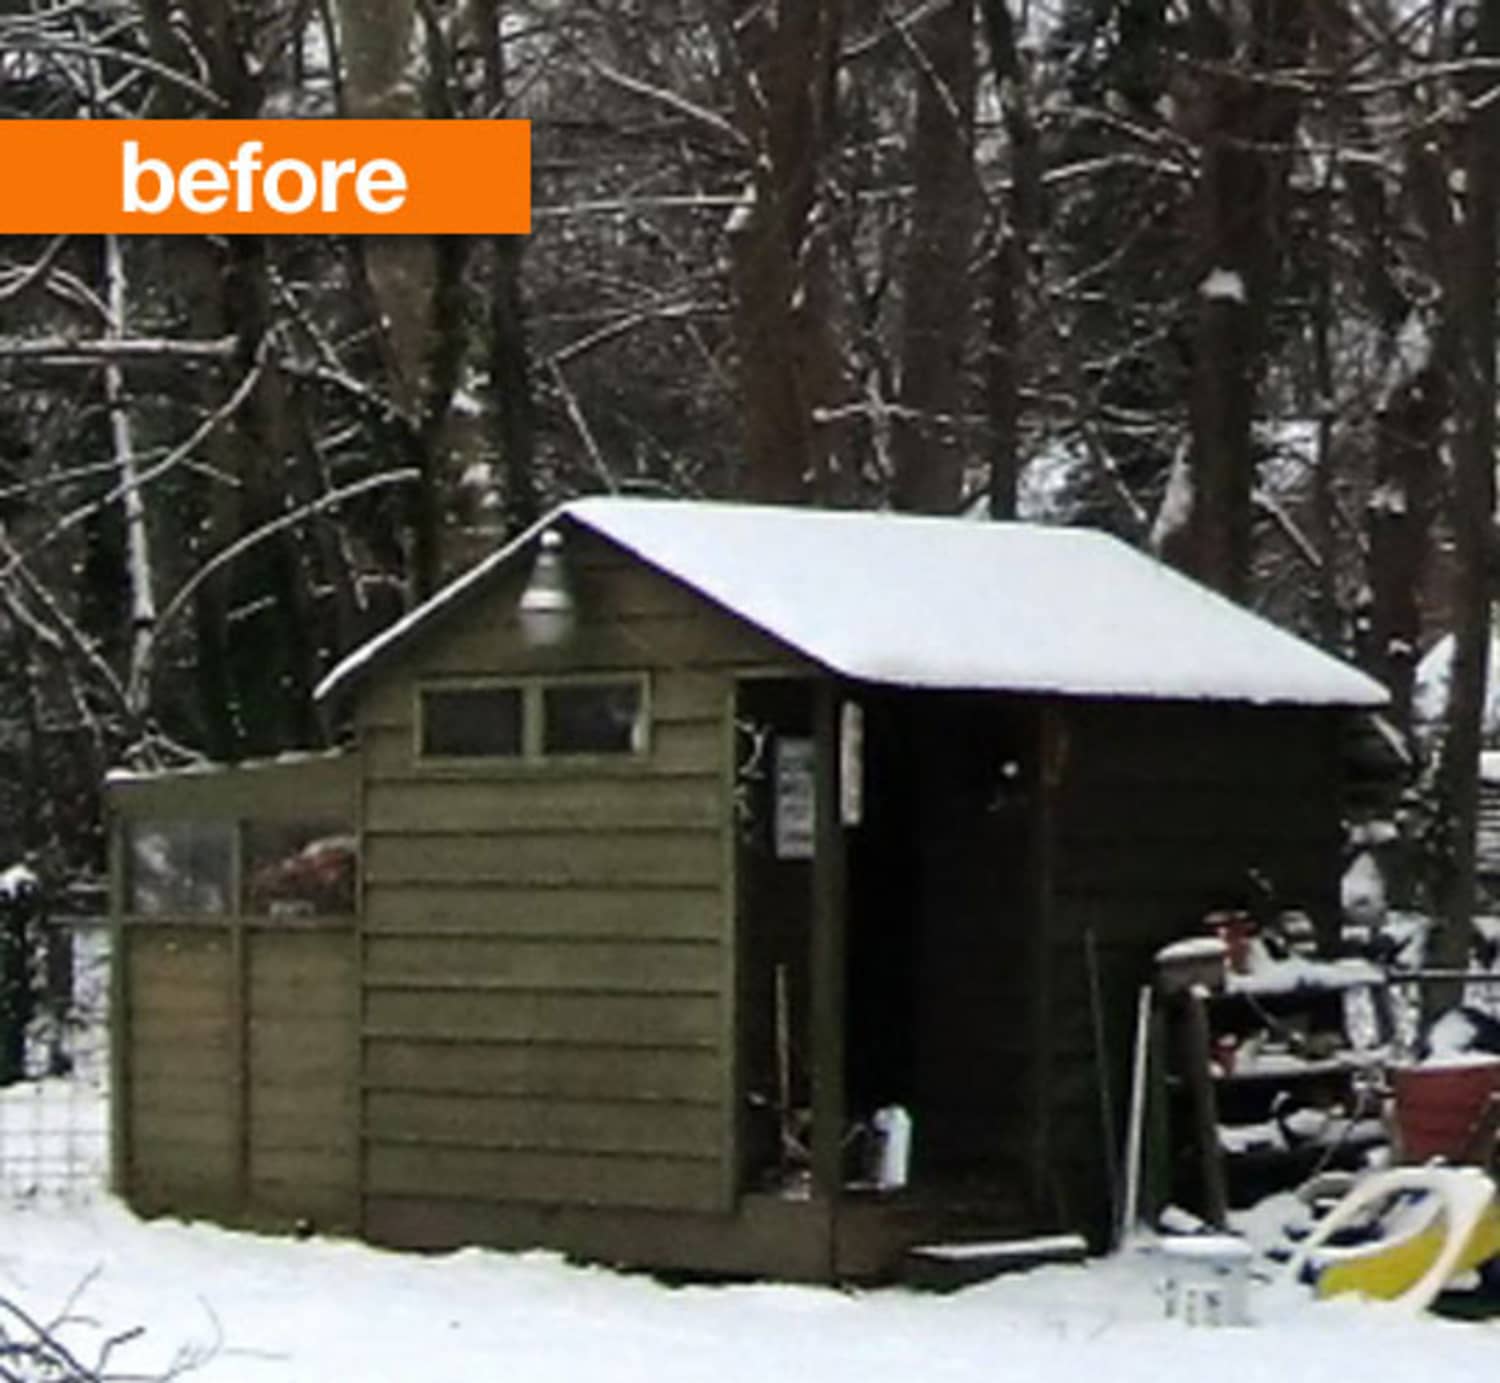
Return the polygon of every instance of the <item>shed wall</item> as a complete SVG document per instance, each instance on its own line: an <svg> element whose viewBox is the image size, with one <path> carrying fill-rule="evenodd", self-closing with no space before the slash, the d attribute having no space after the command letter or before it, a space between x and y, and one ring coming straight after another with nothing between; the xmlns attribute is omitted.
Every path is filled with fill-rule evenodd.
<svg viewBox="0 0 1500 1383"><path fill-rule="evenodd" d="M785 651L597 539L575 534L566 549L580 621L562 651L527 647L514 618L526 564L474 599L462 618L431 630L363 694L356 714L364 762L362 1048L366 1223L375 1235L420 1243L423 1223L447 1224L462 1207L514 1207L518 1227L539 1208L567 1205L622 1211L726 1212L733 1206L733 1080L729 720L735 669L789 664ZM424 682L524 678L593 671L646 673L651 717L649 752L629 757L454 765L424 761L416 751L416 695Z"/></svg>
<svg viewBox="0 0 1500 1383"><path fill-rule="evenodd" d="M1340 817L1337 711L1268 707L1099 702L1067 704L1063 709L1053 850L1053 897L1047 965L1052 1003L1051 1141L1061 1194L1073 1213L1103 1224L1107 1189L1090 978L1090 948L1096 959L1106 1050L1103 1056L1117 1125L1122 1121L1128 1092L1129 1047L1138 986L1151 978L1154 953L1162 944L1200 930L1206 912L1252 904L1255 894L1246 872L1254 867L1273 884L1276 907L1302 908L1318 923L1336 920Z"/></svg>
<svg viewBox="0 0 1500 1383"><path fill-rule="evenodd" d="M241 924L131 922L120 929L126 1010L117 1040L125 1042L121 1180L129 1200L141 1211L285 1225L306 1219L324 1229L352 1229L356 1223L357 1166L354 1115L353 934L346 929L252 929Z"/></svg>

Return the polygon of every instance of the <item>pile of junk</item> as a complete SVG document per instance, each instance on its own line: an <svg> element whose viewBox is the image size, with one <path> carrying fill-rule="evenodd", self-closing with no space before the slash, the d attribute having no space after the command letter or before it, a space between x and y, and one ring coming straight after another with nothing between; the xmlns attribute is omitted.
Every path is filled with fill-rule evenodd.
<svg viewBox="0 0 1500 1383"><path fill-rule="evenodd" d="M1463 973L1420 968L1390 956L1319 959L1307 918L1287 913L1268 926L1240 912L1210 914L1202 931L1160 950L1153 983L1140 990L1120 1218L1123 1240L1139 1239L1142 1224L1156 1227L1148 1242L1162 1257L1165 1312L1194 1324L1246 1324L1250 1278L1274 1279L1326 1297L1354 1292L1411 1310L1477 1317L1500 1316L1500 968L1477 961ZM1434 1021L1421 1019L1436 993L1457 1000Z"/></svg>

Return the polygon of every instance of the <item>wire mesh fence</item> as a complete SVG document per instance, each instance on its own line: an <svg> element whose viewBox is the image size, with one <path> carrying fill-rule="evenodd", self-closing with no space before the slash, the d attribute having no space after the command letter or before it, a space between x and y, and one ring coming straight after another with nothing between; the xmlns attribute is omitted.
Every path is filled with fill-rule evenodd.
<svg viewBox="0 0 1500 1383"><path fill-rule="evenodd" d="M102 927L53 925L37 957L39 1002L25 1028L23 1050L0 1090L0 1203L80 1203L101 1194L107 1183L109 1140L108 1107L108 933Z"/></svg>

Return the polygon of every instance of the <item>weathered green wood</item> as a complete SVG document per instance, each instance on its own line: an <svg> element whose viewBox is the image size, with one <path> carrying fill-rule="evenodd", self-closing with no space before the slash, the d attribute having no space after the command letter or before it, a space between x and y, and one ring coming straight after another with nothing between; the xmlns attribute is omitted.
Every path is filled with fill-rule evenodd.
<svg viewBox="0 0 1500 1383"><path fill-rule="evenodd" d="M371 984L366 991L366 1021L371 1034L411 1033L544 1042L574 1042L610 1047L714 1045L718 1038L717 998L700 996L641 997L610 994L581 995L523 991L501 994L439 993L386 989Z"/></svg>
<svg viewBox="0 0 1500 1383"><path fill-rule="evenodd" d="M722 938L718 947L720 1008L718 1096L723 1154L721 1159L719 1208L727 1214L735 1208L745 1175L745 1121L748 1110L746 1064L740 1035L742 998L740 957L742 952L738 866L739 847L736 826L738 684L726 678L719 691L722 744L718 793L722 888L720 906Z"/></svg>
<svg viewBox="0 0 1500 1383"><path fill-rule="evenodd" d="M220 1109L202 1108L185 1110L177 1108L154 1108L137 1101L132 1111L136 1122L138 1148L150 1145L166 1145L185 1148L220 1150L225 1166L232 1171L237 1151L235 1118L231 1098L225 1098Z"/></svg>
<svg viewBox="0 0 1500 1383"><path fill-rule="evenodd" d="M281 1016L256 1014L249 1019L249 1038L251 1057L259 1079L273 1080L281 1072L305 1068L308 1050L322 1047L333 1053L342 1049L354 1024L353 1011L342 1015L327 1017L306 1016L292 1020Z"/></svg>
<svg viewBox="0 0 1500 1383"><path fill-rule="evenodd" d="M517 1150L706 1157L718 1155L720 1130L717 1105L647 1104L636 1102L576 1101L373 1091L367 1100L366 1135L374 1139L391 1138L442 1145L505 1148Z"/></svg>
<svg viewBox="0 0 1500 1383"><path fill-rule="evenodd" d="M812 994L811 1009L813 1144L812 1167L814 1193L832 1199L841 1191L845 1124L846 920L846 843L840 817L838 780L840 691L836 683L822 682L816 688L814 720L815 770L815 855L813 863L813 911L811 971Z"/></svg>
<svg viewBox="0 0 1500 1383"><path fill-rule="evenodd" d="M719 1096L720 1066L714 1049L661 1049L596 1046L545 1045L522 1038L514 1042L454 1041L419 1041L376 1038L366 1042L364 1080L371 1089L400 1090L583 1099L637 1100L645 1102L712 1101Z"/></svg>
<svg viewBox="0 0 1500 1383"><path fill-rule="evenodd" d="M370 1197L367 1224L373 1239L395 1246L430 1250L477 1242L515 1249L542 1245L592 1261L681 1268L685 1265L702 1272L739 1277L771 1277L781 1280L826 1281L831 1252L830 1208L825 1202L764 1196L745 1196L731 1213L676 1213L645 1209L494 1203L471 1199L445 1200L413 1194Z"/></svg>
<svg viewBox="0 0 1500 1383"><path fill-rule="evenodd" d="M716 993L720 982L720 957L717 943L699 941L656 943L637 941L611 943L467 938L400 938L373 936L368 940L366 974L370 982L436 980L458 983L480 979L523 987L542 987Z"/></svg>
<svg viewBox="0 0 1500 1383"><path fill-rule="evenodd" d="M178 819L203 816L272 820L352 820L357 766L353 754L311 754L295 759L130 778L111 779L105 787L109 809L125 817Z"/></svg>
<svg viewBox="0 0 1500 1383"><path fill-rule="evenodd" d="M144 1076L137 1072L132 1083L129 1108L147 1113L208 1113L227 1117L231 1109L232 1089L227 1079L228 1063L219 1061L215 1070L188 1078L175 1077L169 1073Z"/></svg>
<svg viewBox="0 0 1500 1383"><path fill-rule="evenodd" d="M659 778L640 775L602 779L572 778L560 781L534 775L525 779L379 781L370 786L365 827L377 833L429 832L435 829L497 833L575 830L658 831L677 828L706 829L716 826L721 815L720 778L706 774L698 777Z"/></svg>
<svg viewBox="0 0 1500 1383"><path fill-rule="evenodd" d="M433 890L420 885L371 884L366 893L364 929L368 938L384 935L436 936L455 933L514 937L664 940L719 938L723 925L719 888L672 889L597 887L543 888L495 885Z"/></svg>
<svg viewBox="0 0 1500 1383"><path fill-rule="evenodd" d="M121 822L106 803L106 825L109 859L110 963L109 985L110 1019L108 1025L110 1088L110 1188L117 1196L130 1197L132 1164L130 1107L133 1087L132 1050L133 1042L131 948L133 941L121 923L125 902L124 846Z"/></svg>
<svg viewBox="0 0 1500 1383"><path fill-rule="evenodd" d="M250 1185L253 1203L261 1203L263 1197L269 1208L284 1207L289 1209L326 1199L326 1192L337 1191L347 1198L352 1198L354 1151L352 1144L347 1150L303 1147L255 1147L252 1151L250 1166Z"/></svg>
<svg viewBox="0 0 1500 1383"><path fill-rule="evenodd" d="M365 836L365 867L371 884L448 879L455 882L572 885L608 887L619 884L709 887L718 885L719 846L713 831L679 832L644 834L594 832L496 837L484 835Z"/></svg>
<svg viewBox="0 0 1500 1383"><path fill-rule="evenodd" d="M612 1206L711 1211L718 1202L718 1155L703 1159L586 1155L408 1145L372 1140L367 1149L367 1195L412 1194L434 1199L455 1198L549 1204Z"/></svg>

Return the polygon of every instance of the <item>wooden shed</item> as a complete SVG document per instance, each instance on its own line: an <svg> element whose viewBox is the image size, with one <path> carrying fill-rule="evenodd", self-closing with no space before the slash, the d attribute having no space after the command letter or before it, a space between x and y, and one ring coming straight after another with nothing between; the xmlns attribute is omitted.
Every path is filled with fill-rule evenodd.
<svg viewBox="0 0 1500 1383"><path fill-rule="evenodd" d="M398 1246L537 1245L643 1266L823 1279L887 1273L910 1244L939 1235L1103 1227L1108 1194L1101 1080L1121 1113L1133 996L1159 944L1195 929L1207 910L1243 902L1252 875L1329 924L1338 905L1340 716L1385 700L1377 683L1104 535L1020 525L667 501L592 498L564 506L338 666L318 693L349 716L353 744L339 757L118 785L118 1179L139 1206L255 1219L304 1218ZM909 1179L899 1190L871 1184L868 1129L875 1112L898 1106L912 1121ZM195 895L191 875L216 848L218 894ZM213 821L232 823L221 847L199 841ZM179 873L157 866L181 835Z"/></svg>

